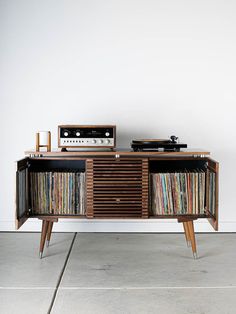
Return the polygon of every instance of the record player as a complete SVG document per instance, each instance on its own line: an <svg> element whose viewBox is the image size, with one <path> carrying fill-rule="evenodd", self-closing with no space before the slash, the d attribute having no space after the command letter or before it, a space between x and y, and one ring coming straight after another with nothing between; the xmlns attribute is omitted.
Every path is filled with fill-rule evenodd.
<svg viewBox="0 0 236 314"><path fill-rule="evenodd" d="M161 150L168 151L180 151L181 148L187 148L187 144L179 143L178 141L178 137L177 137L173 135L168 139L139 139L133 140L131 144L131 148L135 151L157 151Z"/></svg>

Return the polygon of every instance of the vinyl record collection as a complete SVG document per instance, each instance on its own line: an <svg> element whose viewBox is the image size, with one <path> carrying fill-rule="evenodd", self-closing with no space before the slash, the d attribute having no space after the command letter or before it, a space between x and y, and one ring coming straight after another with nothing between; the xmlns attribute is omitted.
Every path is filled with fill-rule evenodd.
<svg viewBox="0 0 236 314"><path fill-rule="evenodd" d="M84 195L85 181L85 174L80 172L30 172L30 183L31 202L32 210L33 214L44 214L67 215L84 215L85 213Z"/></svg>
<svg viewBox="0 0 236 314"><path fill-rule="evenodd" d="M194 171L186 171L170 173L155 173L151 174L152 194L152 215L175 215L194 214L198 215L205 214L206 192L205 193L206 172L199 170ZM215 173L209 172L209 209L212 214L214 214L215 202L213 195L215 195Z"/></svg>

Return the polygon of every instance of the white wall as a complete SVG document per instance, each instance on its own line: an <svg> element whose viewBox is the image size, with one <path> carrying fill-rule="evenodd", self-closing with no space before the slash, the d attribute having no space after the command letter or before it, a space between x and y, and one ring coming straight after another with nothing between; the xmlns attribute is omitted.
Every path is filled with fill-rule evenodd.
<svg viewBox="0 0 236 314"><path fill-rule="evenodd" d="M227 0L199 0L70 0L0 0L0 104L1 108L0 123L0 147L1 151L0 174L0 230L14 230L14 161L24 156L24 151L34 146L36 130L52 130L54 147L56 145L57 125L65 123L72 124L117 124L118 146L129 146L131 139L142 137L166 137L172 134L176 134L191 147L206 148L212 152L212 156L220 162L220 231L236 231L236 202L235 179L236 133L235 129L236 105L236 2ZM173 231L182 230L178 224L171 222L110 223L106 222L67 222L58 223L57 230L78 231L108 230ZM33 220L25 224L24 230L38 230L39 226L38 221ZM212 230L205 221L197 224L197 230Z"/></svg>

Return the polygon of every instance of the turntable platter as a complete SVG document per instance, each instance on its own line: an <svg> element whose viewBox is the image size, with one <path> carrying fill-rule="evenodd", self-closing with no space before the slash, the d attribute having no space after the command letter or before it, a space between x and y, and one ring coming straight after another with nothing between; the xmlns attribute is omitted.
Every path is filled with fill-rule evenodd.
<svg viewBox="0 0 236 314"><path fill-rule="evenodd" d="M158 144L163 143L169 143L172 141L169 139L136 139L138 140L133 140L132 143L137 144L147 144L160 143Z"/></svg>
<svg viewBox="0 0 236 314"><path fill-rule="evenodd" d="M162 149L165 151L178 151L182 148L187 148L187 144L179 143L177 141L178 138L175 136L171 136L170 139L136 139L132 141L131 146L134 151L140 151L149 150L149 151Z"/></svg>

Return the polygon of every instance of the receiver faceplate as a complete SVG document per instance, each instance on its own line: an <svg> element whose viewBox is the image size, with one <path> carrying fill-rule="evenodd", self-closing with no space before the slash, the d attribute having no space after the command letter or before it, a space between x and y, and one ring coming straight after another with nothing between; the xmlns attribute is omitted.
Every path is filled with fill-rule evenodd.
<svg viewBox="0 0 236 314"><path fill-rule="evenodd" d="M58 147L66 148L70 147L77 148L84 147L115 148L115 143L116 127L108 125L98 126L90 126L68 125L62 125L58 127Z"/></svg>

